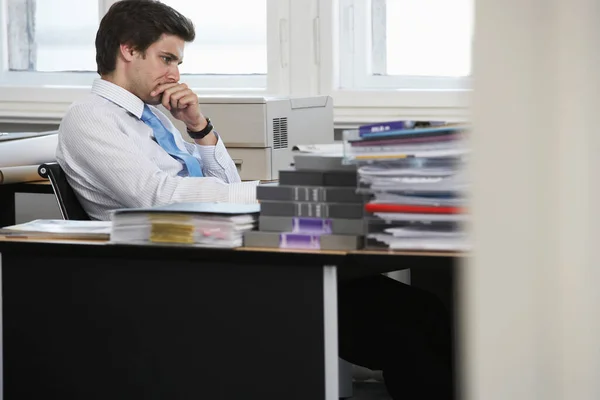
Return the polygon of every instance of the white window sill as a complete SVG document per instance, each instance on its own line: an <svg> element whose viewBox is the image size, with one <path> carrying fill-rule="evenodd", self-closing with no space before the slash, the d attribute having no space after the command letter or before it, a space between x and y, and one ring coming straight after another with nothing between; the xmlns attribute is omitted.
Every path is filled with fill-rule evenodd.
<svg viewBox="0 0 600 400"><path fill-rule="evenodd" d="M331 93L334 100L334 119L337 127L354 127L362 123L366 123L405 119L410 120L435 120L452 122L465 121L469 118L470 98L471 90L343 90L339 90Z"/></svg>
<svg viewBox="0 0 600 400"><path fill-rule="evenodd" d="M362 91L339 90L328 94L334 98L334 119L336 127L350 127L365 123L399 119L457 121L468 120L470 90L366 90ZM0 86L0 122L17 123L59 123L71 103L87 95L90 90L89 86L46 86L37 87L15 86ZM265 90L255 89L242 90L236 89L212 90L198 89L197 94L232 95L268 95Z"/></svg>

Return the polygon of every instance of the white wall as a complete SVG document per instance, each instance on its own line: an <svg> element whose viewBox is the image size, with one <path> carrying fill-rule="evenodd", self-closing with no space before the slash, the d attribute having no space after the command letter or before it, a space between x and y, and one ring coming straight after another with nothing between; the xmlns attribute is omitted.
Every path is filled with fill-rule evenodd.
<svg viewBox="0 0 600 400"><path fill-rule="evenodd" d="M598 250L600 243L600 133L597 128L600 105L600 3L596 0L477 0L475 39L472 148L472 236L476 250L464 268L463 297L464 325L464 398L470 400L590 400L600 398L600 297L600 254Z"/></svg>

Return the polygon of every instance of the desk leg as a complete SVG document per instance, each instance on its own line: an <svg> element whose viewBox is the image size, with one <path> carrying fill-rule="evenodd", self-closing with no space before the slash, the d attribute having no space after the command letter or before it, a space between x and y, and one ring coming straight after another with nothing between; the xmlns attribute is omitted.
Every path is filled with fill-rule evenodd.
<svg viewBox="0 0 600 400"><path fill-rule="evenodd" d="M0 400L3 400L4 396L4 365L3 336L3 310L2 281L3 283L2 276L2 255L0 252Z"/></svg>
<svg viewBox="0 0 600 400"><path fill-rule="evenodd" d="M15 192L6 186L0 185L0 227L3 227L15 224L15 215L16 211L15 202Z"/></svg>
<svg viewBox="0 0 600 400"><path fill-rule="evenodd" d="M337 311L337 268L334 266L323 266L323 298L324 330L325 356L325 400L339 400L339 370L338 347L338 326L337 322L338 318Z"/></svg>

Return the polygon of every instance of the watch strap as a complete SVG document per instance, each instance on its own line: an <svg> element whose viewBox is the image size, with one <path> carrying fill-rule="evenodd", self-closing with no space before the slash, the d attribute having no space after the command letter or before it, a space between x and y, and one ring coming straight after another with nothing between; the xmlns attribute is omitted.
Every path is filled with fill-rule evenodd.
<svg viewBox="0 0 600 400"><path fill-rule="evenodd" d="M188 129L187 130L188 135L193 139L201 139L208 135L213 130L213 126L209 118L206 118L207 124L203 130L195 132Z"/></svg>

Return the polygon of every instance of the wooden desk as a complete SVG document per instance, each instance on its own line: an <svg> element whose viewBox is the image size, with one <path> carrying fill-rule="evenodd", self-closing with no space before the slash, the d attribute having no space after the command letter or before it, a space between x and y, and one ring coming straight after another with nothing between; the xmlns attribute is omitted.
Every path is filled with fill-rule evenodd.
<svg viewBox="0 0 600 400"><path fill-rule="evenodd" d="M445 269L454 257L432 253L388 253L374 252L298 251L246 248L232 250L177 246L142 246L114 245L103 242L20 240L0 239L0 265L2 281L4 348L4 394L9 399L49 398L97 400L111 398L136 399L243 399L318 399L337 400L338 380L336 275L352 277L411 267L414 272L428 264ZM372 257L388 257L384 268L376 267Z"/></svg>
<svg viewBox="0 0 600 400"><path fill-rule="evenodd" d="M0 185L0 227L15 225L15 214L16 210L15 201L15 193L48 193L52 194L53 190L48 180L44 180L42 181L21 183Z"/></svg>

